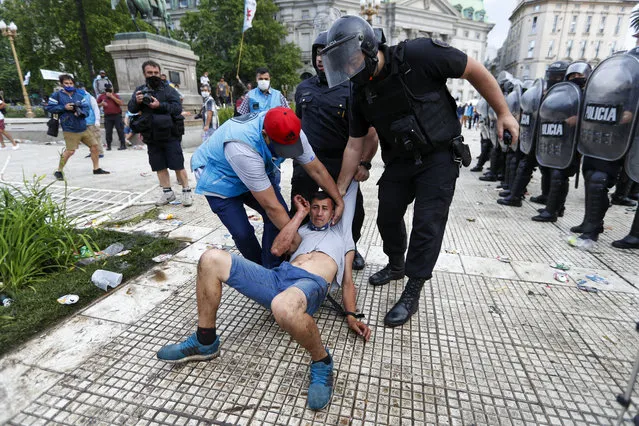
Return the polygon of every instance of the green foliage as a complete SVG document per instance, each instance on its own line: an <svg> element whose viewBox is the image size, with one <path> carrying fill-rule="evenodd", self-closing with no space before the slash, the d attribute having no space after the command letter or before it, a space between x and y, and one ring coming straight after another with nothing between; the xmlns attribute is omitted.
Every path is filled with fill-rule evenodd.
<svg viewBox="0 0 639 426"><path fill-rule="evenodd" d="M226 121L233 117L234 115L234 109L231 107L224 107L222 108L221 108L217 111L218 115L219 125L221 125Z"/></svg>
<svg viewBox="0 0 639 426"><path fill-rule="evenodd" d="M634 30L635 33L639 33L639 9L636 9L631 12L630 22L630 26L632 30Z"/></svg>
<svg viewBox="0 0 639 426"><path fill-rule="evenodd" d="M187 12L180 22L181 31L177 34L192 46L194 52L201 57L197 67L199 76L205 71L209 71L212 82L216 82L222 75L229 81L236 77L237 71L237 64L242 33L244 0L202 0L198 12ZM288 32L285 27L273 18L279 10L272 0L259 0L252 28L245 31L240 70L240 77L244 83L254 81L256 68L266 66L271 72L272 86L279 89L284 83L292 87L300 83L297 71L301 66L301 51L295 44L283 42Z"/></svg>
<svg viewBox="0 0 639 426"><path fill-rule="evenodd" d="M76 0L6 0L0 6L0 16L8 23L12 20L18 27L18 34L15 40L18 55L23 73L31 70L31 80L27 90L50 95L56 82L42 80L40 69L69 72L89 86L94 77L89 70L81 37L76 4ZM103 47L110 44L116 33L136 31L126 7L125 1L121 1L116 10L112 10L109 1L99 0L80 0L83 2L94 71L106 70L111 80L116 84L114 63L109 53ZM5 92L5 96L17 99L22 98L14 60L6 37L0 37L0 86ZM154 28L138 18L140 29L155 33Z"/></svg>
<svg viewBox="0 0 639 426"><path fill-rule="evenodd" d="M26 115L26 108L21 105L19 106L7 106L3 112L4 116L8 118L24 118ZM32 110L36 118L46 118L47 114L42 107L32 107Z"/></svg>
<svg viewBox="0 0 639 426"><path fill-rule="evenodd" d="M184 244L170 239L134 234L129 234L100 230L90 230L81 234L85 238L93 240L98 248L105 248L111 244L118 242L131 252L125 256L107 258L82 268L69 269L48 275L39 283L34 284L35 291L28 289L19 290L9 294L15 300L10 307L4 308L0 307L0 356L68 316L84 308L106 293L91 283L91 276L96 269L104 269L122 273L124 282L142 273L155 265L151 258L163 253L174 253ZM73 305L60 305L55 299L67 294L75 294L79 296L79 302Z"/></svg>
<svg viewBox="0 0 639 426"><path fill-rule="evenodd" d="M65 205L54 201L46 190L51 184L42 186L42 177L31 182L25 181L25 188L21 189L13 186L6 186L0 189L0 278L2 282L0 289L13 291L34 285L50 272L66 268L74 263L74 253L78 252L81 246L94 247L91 239L85 235L77 235L65 213Z"/></svg>

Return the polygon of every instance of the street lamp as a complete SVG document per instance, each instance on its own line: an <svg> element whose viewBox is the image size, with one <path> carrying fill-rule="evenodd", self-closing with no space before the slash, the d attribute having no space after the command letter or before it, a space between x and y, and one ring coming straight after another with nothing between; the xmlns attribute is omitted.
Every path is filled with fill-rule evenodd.
<svg viewBox="0 0 639 426"><path fill-rule="evenodd" d="M373 16L379 14L379 8L382 0L360 0L360 14L366 17L366 19L371 26L373 25Z"/></svg>
<svg viewBox="0 0 639 426"><path fill-rule="evenodd" d="M0 30L2 33L2 35L8 37L9 39L12 50L18 73L18 75L24 98L25 105L27 112L26 114L27 118L33 118L34 114L31 108L31 106L26 88L24 84L24 80L14 43L14 39L17 34L17 27L14 22L10 22L9 26L2 20L0 20Z"/></svg>

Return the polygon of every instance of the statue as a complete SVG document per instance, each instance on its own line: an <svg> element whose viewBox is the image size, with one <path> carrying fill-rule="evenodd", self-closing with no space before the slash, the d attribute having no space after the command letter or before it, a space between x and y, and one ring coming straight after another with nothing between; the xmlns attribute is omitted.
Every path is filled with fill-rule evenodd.
<svg viewBox="0 0 639 426"><path fill-rule="evenodd" d="M171 38L170 31L171 27L172 27L170 15L167 13L165 0L126 0L126 3L133 22L138 32L141 31L136 22L136 17L139 11L140 17L152 25L152 18L157 17L163 20L169 38ZM111 0L112 9L116 8L120 1L121 0ZM156 28L156 33L159 34L159 28Z"/></svg>

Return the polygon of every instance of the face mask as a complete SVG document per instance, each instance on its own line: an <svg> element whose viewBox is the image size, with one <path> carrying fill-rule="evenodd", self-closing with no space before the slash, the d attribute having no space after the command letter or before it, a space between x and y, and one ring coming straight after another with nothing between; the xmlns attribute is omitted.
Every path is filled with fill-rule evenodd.
<svg viewBox="0 0 639 426"><path fill-rule="evenodd" d="M270 80L260 80L256 83L258 84L258 88L262 91L266 91L269 89L270 85Z"/></svg>
<svg viewBox="0 0 639 426"><path fill-rule="evenodd" d="M65 87L65 91L69 92L73 92L77 89L73 86L69 87Z"/></svg>
<svg viewBox="0 0 639 426"><path fill-rule="evenodd" d="M576 84L581 88L583 88L586 84L587 79L584 77L577 77L570 80L570 81Z"/></svg>
<svg viewBox="0 0 639 426"><path fill-rule="evenodd" d="M322 231L327 230L330 226L330 225L332 218L326 224L320 227L315 226L310 220L308 223L308 227L313 231Z"/></svg>
<svg viewBox="0 0 639 426"><path fill-rule="evenodd" d="M363 69L357 74L350 78L351 82L357 85L363 85L367 84L370 80L377 66L377 58L373 59L365 56L365 65Z"/></svg>
<svg viewBox="0 0 639 426"><path fill-rule="evenodd" d="M160 87L161 83L162 85L162 81L161 77L157 76L146 77L146 82L149 87L156 88Z"/></svg>
<svg viewBox="0 0 639 426"><path fill-rule="evenodd" d="M210 94L209 92L201 92L201 94L203 98L207 98Z"/></svg>

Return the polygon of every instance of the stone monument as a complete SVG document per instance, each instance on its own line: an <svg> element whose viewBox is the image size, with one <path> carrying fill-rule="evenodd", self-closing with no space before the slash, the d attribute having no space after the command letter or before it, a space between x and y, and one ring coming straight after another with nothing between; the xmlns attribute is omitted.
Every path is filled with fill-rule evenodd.
<svg viewBox="0 0 639 426"><path fill-rule="evenodd" d="M199 58L191 49L188 44L165 37L145 32L118 33L110 45L105 46L105 50L110 53L114 61L120 97L127 102L136 87L145 82L141 66L146 60L153 60L161 66L161 70L171 82L179 84L179 91L184 97L183 106L184 110L192 112L200 110L202 103L201 97L198 93L198 80L196 74L196 64Z"/></svg>

